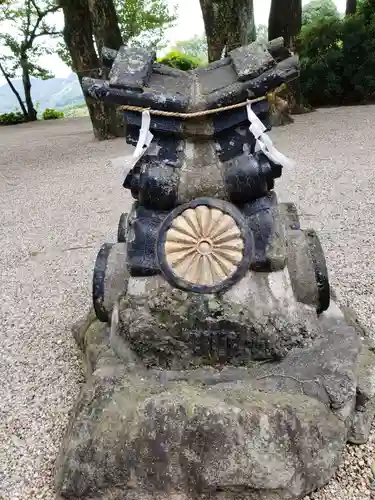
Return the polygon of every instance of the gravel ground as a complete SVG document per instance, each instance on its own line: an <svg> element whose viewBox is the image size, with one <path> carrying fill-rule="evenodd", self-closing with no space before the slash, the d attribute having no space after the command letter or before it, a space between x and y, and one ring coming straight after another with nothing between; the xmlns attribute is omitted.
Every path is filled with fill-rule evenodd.
<svg viewBox="0 0 375 500"><path fill-rule="evenodd" d="M108 160L124 154L124 141L94 142L87 118L59 121L0 129L0 295L2 299L0 313L0 500L54 500L52 480L54 463L68 418L83 379L79 353L70 335L70 325L89 308L92 267L98 248L104 241L114 241L119 215L128 207L130 196L121 188L121 171L107 165ZM375 192L375 116L375 107L355 107L342 109L329 109L298 117L293 125L273 130L272 134L279 149L296 160L296 166L285 173L278 185L279 198L283 201L295 201L301 212L302 224L318 230L327 255L332 285L337 287L343 298L356 309L362 322L371 329L375 318L374 288L375 284L374 246ZM343 465L332 482L309 498L315 500L366 500L375 496L367 487L371 463L375 460L375 428L370 443L360 447L348 446Z"/></svg>

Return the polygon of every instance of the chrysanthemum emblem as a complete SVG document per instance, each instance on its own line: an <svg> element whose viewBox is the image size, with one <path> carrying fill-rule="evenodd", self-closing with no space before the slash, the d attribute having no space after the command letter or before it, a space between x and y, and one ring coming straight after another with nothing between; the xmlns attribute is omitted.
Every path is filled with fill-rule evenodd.
<svg viewBox="0 0 375 500"><path fill-rule="evenodd" d="M196 287L212 288L229 279L235 274L244 259L246 243L243 229L232 215L214 206L202 204L194 207L188 207L172 220L164 237L164 261L166 265L177 279Z"/></svg>

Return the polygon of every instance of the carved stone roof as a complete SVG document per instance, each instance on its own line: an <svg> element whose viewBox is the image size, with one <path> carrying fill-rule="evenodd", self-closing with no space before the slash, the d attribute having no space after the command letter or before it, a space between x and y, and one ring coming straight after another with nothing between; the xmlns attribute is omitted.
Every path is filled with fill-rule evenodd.
<svg viewBox="0 0 375 500"><path fill-rule="evenodd" d="M156 52L137 47L121 47L118 52L108 49L103 50L103 63L110 68L108 80L103 80L88 78L83 78L83 86L85 94L93 98L120 105L130 105L177 112L193 112L235 104L250 98L262 96L299 76L298 59L285 48L283 39L279 38L270 42L267 47L255 42L247 46L233 50L226 58L195 70L185 71L174 69L156 62Z"/></svg>

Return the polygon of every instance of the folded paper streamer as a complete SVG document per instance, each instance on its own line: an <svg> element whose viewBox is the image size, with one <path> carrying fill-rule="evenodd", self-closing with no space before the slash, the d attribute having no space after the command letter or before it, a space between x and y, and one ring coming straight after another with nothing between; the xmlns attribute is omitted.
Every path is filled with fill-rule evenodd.
<svg viewBox="0 0 375 500"><path fill-rule="evenodd" d="M134 167L134 166L145 153L149 147L152 141L154 136L150 131L151 118L149 110L142 111L142 119L140 132L139 137L136 148L131 156L127 157L125 166L125 170L124 174L126 175L130 169Z"/></svg>
<svg viewBox="0 0 375 500"><path fill-rule="evenodd" d="M258 149L262 150L265 155L272 161L284 167L290 167L294 165L294 162L276 149L272 141L269 136L265 133L266 129L264 125L252 109L251 105L252 105L251 101L248 101L247 108L247 113L250 124L250 130L255 138Z"/></svg>

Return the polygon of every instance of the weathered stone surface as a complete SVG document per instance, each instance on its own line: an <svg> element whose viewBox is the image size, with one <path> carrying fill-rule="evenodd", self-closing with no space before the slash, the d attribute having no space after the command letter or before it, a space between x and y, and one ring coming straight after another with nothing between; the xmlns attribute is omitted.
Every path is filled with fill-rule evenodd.
<svg viewBox="0 0 375 500"><path fill-rule="evenodd" d="M275 493L281 498L294 498L324 483L337 467L341 450L345 443L345 426L322 403L300 395L268 394L253 391L249 388L232 386L207 390L180 382L172 383L168 387L156 386L151 380L134 375L118 378L109 373L94 374L94 387L86 388L76 412L77 419L70 429L70 433L59 468L58 485L64 498L81 498L91 492L102 491L104 497L106 486L122 485L122 499L127 500L136 489L138 499L144 498L143 493L155 491L168 493L181 491L191 495L234 489L241 493L247 490L257 491L259 498L267 499Z"/></svg>
<svg viewBox="0 0 375 500"><path fill-rule="evenodd" d="M107 47L103 47L102 49L101 56L103 64L103 66L110 69L112 67L113 63L116 58L118 51Z"/></svg>
<svg viewBox="0 0 375 500"><path fill-rule="evenodd" d="M129 100L131 105L147 107L163 110L181 112L186 111L189 100L184 94L171 94L166 88L160 89L154 87L143 92L129 87L125 88L110 87L109 82L104 80L89 78L84 78L82 84L85 94L90 97L97 100L104 100L115 105L120 105L127 104ZM105 98L110 95L110 99Z"/></svg>
<svg viewBox="0 0 375 500"><path fill-rule="evenodd" d="M96 315L102 322L109 322L111 315L113 305L118 296L126 294L126 286L129 273L126 263L127 257L127 252L126 243L119 242L114 244L103 244L99 252L95 263L93 279L93 302Z"/></svg>
<svg viewBox="0 0 375 500"><path fill-rule="evenodd" d="M289 54L288 48L285 46L285 42L283 37L279 37L277 38L272 40L267 43L266 47L267 49L274 58L278 61L285 59Z"/></svg>
<svg viewBox="0 0 375 500"><path fill-rule="evenodd" d="M375 414L375 403L373 400L365 409L361 410L356 410L353 416L352 426L349 433L348 438L348 442L352 444L359 445L365 444L368 440L370 435L371 427L374 420Z"/></svg>
<svg viewBox="0 0 375 500"><path fill-rule="evenodd" d="M211 64L204 68L183 72L155 63L155 53L134 47L123 47L115 54L107 49L104 54L107 67L112 65L108 81L83 78L84 93L92 98L106 101L115 104L132 105L172 111L195 111L220 107L240 102L254 96L263 96L277 87L298 77L299 73L297 57L291 57L290 51L285 47L281 38L270 43L270 49L275 56L275 59L267 49L256 43L232 51L229 57ZM211 126L211 136L213 131Z"/></svg>
<svg viewBox="0 0 375 500"><path fill-rule="evenodd" d="M365 444L368 440L372 424L375 414L375 354L365 348L360 357L356 372L357 379L356 402L355 411L351 428L348 437L348 441L354 444Z"/></svg>
<svg viewBox="0 0 375 500"><path fill-rule="evenodd" d="M301 394L318 400L330 407L336 416L350 425L350 419L357 401L356 395L364 382L358 382L357 367L358 360L361 349L361 343L353 328L349 327L343 322L335 322L332 318L322 317L321 326L327 336L314 342L311 347L295 349L284 359L279 362L269 363L253 363L245 368L224 367L220 371L205 369L197 371L175 372L163 372L162 378L168 377L168 380L184 380L194 383L201 383L205 385L218 385L224 387L235 382L237 386L244 386L255 391L278 393ZM371 359L367 368L375 371L375 359ZM363 374L363 380L369 385L369 373Z"/></svg>
<svg viewBox="0 0 375 500"><path fill-rule="evenodd" d="M244 81L255 78L274 66L275 65L275 61L271 54L266 50L265 50L261 44L255 42L245 47L241 47L234 50L229 54L236 72L240 81Z"/></svg>
<svg viewBox="0 0 375 500"><path fill-rule="evenodd" d="M187 369L198 366L222 364L228 362L235 365L245 365L253 360L282 359L292 348L311 345L312 341L324 335L316 320L315 308L295 302L286 270L278 272L267 274L248 272L246 276L225 293L220 296L201 295L173 289L158 276L142 279L130 279L126 298L121 302L120 325L120 334L147 367L160 367L176 370ZM144 284L148 290L133 293L131 284L135 282L140 285ZM291 303L285 302L285 295Z"/></svg>
<svg viewBox="0 0 375 500"><path fill-rule="evenodd" d="M122 46L117 53L109 75L109 83L111 87L122 88L128 88L141 90L145 86L147 86L153 68L153 64L156 58L156 52L151 50L146 50L140 47L130 47Z"/></svg>
<svg viewBox="0 0 375 500"><path fill-rule="evenodd" d="M87 320L75 326L75 339L86 354L88 380L82 391L67 431L57 466L56 484L61 498L93 500L205 500L288 500L297 499L323 485L331 478L339 464L343 448L347 440L364 440L374 398L375 355L366 349L361 352L362 344L354 328L347 325L340 311L334 305L318 319L322 335L305 347L295 347L283 360L271 362L252 362L245 367L225 366L205 366L195 369L174 371L157 368L146 369L141 359L134 354L114 322L111 327L99 323L90 313Z"/></svg>

